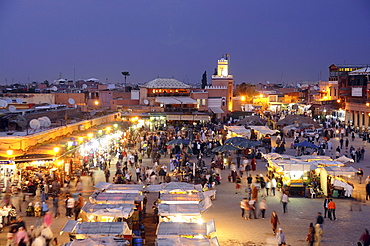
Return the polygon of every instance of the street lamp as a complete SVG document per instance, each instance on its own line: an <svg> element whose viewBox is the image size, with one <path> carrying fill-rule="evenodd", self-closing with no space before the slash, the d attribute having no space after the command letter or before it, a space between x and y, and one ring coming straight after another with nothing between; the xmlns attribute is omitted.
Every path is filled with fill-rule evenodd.
<svg viewBox="0 0 370 246"><path fill-rule="evenodd" d="M54 154L57 155L60 150L60 147L57 147L57 146L53 148Z"/></svg>
<svg viewBox="0 0 370 246"><path fill-rule="evenodd" d="M11 157L13 154L13 150L11 149L9 149L6 151L7 155L7 156Z"/></svg>
<svg viewBox="0 0 370 246"><path fill-rule="evenodd" d="M97 100L95 100L94 103L95 106L98 106L99 105L99 101Z"/></svg>

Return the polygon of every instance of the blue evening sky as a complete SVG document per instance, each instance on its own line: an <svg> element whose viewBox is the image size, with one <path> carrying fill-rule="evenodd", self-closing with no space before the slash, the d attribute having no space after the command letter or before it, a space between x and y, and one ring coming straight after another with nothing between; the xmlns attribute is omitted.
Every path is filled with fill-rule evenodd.
<svg viewBox="0 0 370 246"><path fill-rule="evenodd" d="M226 53L230 53L230 73L234 75L235 82L259 83L264 81L291 83L306 81L328 80L328 66L332 64L370 64L370 0L182 0L8 0L0 0L0 84L21 83L58 79L60 72L65 79L86 79L94 77L104 82L113 83L123 82L122 71L129 71L131 75L127 81L133 84L141 84L158 77L173 77L181 81L193 84L200 83L203 72L207 71L209 81L219 58Z"/></svg>

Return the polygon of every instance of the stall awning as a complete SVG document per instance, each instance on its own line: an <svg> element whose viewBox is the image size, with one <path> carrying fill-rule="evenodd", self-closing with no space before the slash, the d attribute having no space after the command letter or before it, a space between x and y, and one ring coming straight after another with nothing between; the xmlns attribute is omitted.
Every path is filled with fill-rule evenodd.
<svg viewBox="0 0 370 246"><path fill-rule="evenodd" d="M224 112L221 108L217 107L209 107L209 108L212 112L217 114L218 113L224 113Z"/></svg>
<svg viewBox="0 0 370 246"><path fill-rule="evenodd" d="M173 97L174 99L180 101L182 105L183 104L197 104L197 101L189 97Z"/></svg>
<svg viewBox="0 0 370 246"><path fill-rule="evenodd" d="M67 222L61 231L65 232L88 235L110 235L114 236L119 235L130 235L131 231L128 226L126 222L80 222L69 220Z"/></svg>
<svg viewBox="0 0 370 246"><path fill-rule="evenodd" d="M177 100L172 97L157 97L156 100L156 102L161 103L165 105L180 104L181 104L181 102Z"/></svg>

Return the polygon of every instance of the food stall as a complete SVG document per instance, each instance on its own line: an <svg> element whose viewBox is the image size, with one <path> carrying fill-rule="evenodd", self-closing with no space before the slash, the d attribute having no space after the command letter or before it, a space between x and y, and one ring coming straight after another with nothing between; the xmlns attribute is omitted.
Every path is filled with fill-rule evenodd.
<svg viewBox="0 0 370 246"><path fill-rule="evenodd" d="M117 237L91 237L93 238L80 239L72 240L74 241L61 245L64 246L91 246L95 245L102 246L127 246L131 245L129 240Z"/></svg>
<svg viewBox="0 0 370 246"><path fill-rule="evenodd" d="M306 196L306 185L305 185L310 177L310 171L317 169L317 163L313 162L308 162L296 160L269 160L269 170L278 174L282 177L283 184L288 187L290 196L296 196L294 195L302 196Z"/></svg>
<svg viewBox="0 0 370 246"><path fill-rule="evenodd" d="M354 167L344 167L330 166L328 167L319 168L318 172L319 171L321 186L325 196L331 195L332 197L336 197L340 196L349 197L352 195L353 185L348 182L348 179L355 176L357 171Z"/></svg>
<svg viewBox="0 0 370 246"><path fill-rule="evenodd" d="M216 236L210 239L204 238L192 238L178 237L176 238L160 238L156 239L155 246L185 246L183 245L190 246L218 246L220 245Z"/></svg>
<svg viewBox="0 0 370 246"><path fill-rule="evenodd" d="M195 193L177 194L165 193L161 193L160 196L160 203L169 204L199 204L201 200L202 200L206 197L202 194L204 193Z"/></svg>
<svg viewBox="0 0 370 246"><path fill-rule="evenodd" d="M72 220L68 220L62 229L60 233L66 232L70 233L70 238L80 239L84 239L92 237L103 237L110 236L119 237L131 240L132 236L132 230L128 226L126 222L80 222Z"/></svg>
<svg viewBox="0 0 370 246"><path fill-rule="evenodd" d="M138 193L141 195L144 189L145 185L139 184L114 184L100 181L93 187L96 188L98 190L110 193L117 193L121 192L126 193Z"/></svg>
<svg viewBox="0 0 370 246"><path fill-rule="evenodd" d="M144 206L143 202L144 200L144 196L137 193L138 192L130 193L123 193L119 191L117 191L114 193L103 191L105 192L95 191L89 198L90 203L97 204L130 204L134 203L138 211L142 211Z"/></svg>
<svg viewBox="0 0 370 246"><path fill-rule="evenodd" d="M128 220L133 214L135 206L133 202L128 204L99 204L85 203L81 210L80 215L82 222L119 222Z"/></svg>
<svg viewBox="0 0 370 246"><path fill-rule="evenodd" d="M209 197L207 197L198 204L174 204L158 203L158 214L161 222L203 222L201 215L209 209L213 205Z"/></svg>
<svg viewBox="0 0 370 246"><path fill-rule="evenodd" d="M178 237L197 238L211 238L215 236L216 229L213 219L206 223L197 223L175 222L162 222L158 225L156 233L157 238L174 238Z"/></svg>

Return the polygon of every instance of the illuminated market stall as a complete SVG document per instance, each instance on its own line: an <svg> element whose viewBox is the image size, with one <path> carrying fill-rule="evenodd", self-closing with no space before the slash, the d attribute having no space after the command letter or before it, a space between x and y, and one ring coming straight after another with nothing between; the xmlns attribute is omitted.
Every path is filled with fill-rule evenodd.
<svg viewBox="0 0 370 246"><path fill-rule="evenodd" d="M213 219L206 223L197 223L175 222L162 222L158 225L157 230L157 238L174 238L178 237L197 238L213 238L216 231L214 221Z"/></svg>
<svg viewBox="0 0 370 246"><path fill-rule="evenodd" d="M217 237L214 237L210 239L204 238L193 238L179 237L177 238L158 238L155 243L155 246L184 246L182 245L191 246L218 246L220 245L217 239Z"/></svg>
<svg viewBox="0 0 370 246"><path fill-rule="evenodd" d="M98 246L127 246L131 245L130 241L127 240L122 238L116 237L93 237L91 238L81 239L77 239L73 241L62 245L63 246L91 246L95 245Z"/></svg>
<svg viewBox="0 0 370 246"><path fill-rule="evenodd" d="M352 167L341 167L331 166L329 167L324 167L319 169L320 173L321 188L326 196L330 195L335 198L340 196L345 197L352 197L353 185L348 182L348 179L355 176L357 170Z"/></svg>
<svg viewBox="0 0 370 246"><path fill-rule="evenodd" d="M126 222L80 222L72 220L68 220L60 232L67 232L71 234L71 238L80 239L84 239L92 237L98 237L115 236L130 239L132 238L132 232L128 226Z"/></svg>
<svg viewBox="0 0 370 246"><path fill-rule="evenodd" d="M128 220L133 214L135 206L134 203L124 204L99 204L85 203L81 210L80 215L79 215L83 222L119 222Z"/></svg>

